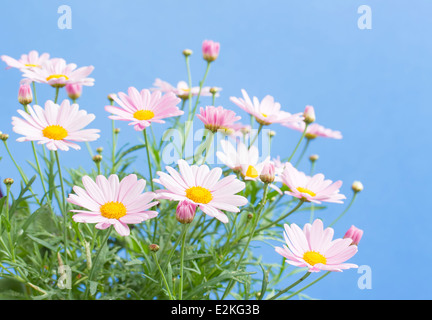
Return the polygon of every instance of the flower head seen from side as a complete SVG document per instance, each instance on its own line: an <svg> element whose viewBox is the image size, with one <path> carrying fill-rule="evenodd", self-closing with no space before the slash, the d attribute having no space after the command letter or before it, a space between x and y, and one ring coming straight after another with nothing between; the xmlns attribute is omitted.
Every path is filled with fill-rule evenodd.
<svg viewBox="0 0 432 320"><path fill-rule="evenodd" d="M70 104L69 100L65 99L60 105L56 104L50 100L46 102L44 109L38 105L28 106L29 114L22 110L17 111L23 118L12 117L13 131L24 136L17 139L18 142L29 141L38 141L39 144L45 144L49 150L60 150L67 151L71 148L79 150L80 146L73 142L80 142L93 141L99 138L100 129L82 129L95 119L95 114L89 114L84 110L80 110L78 104Z"/></svg>
<svg viewBox="0 0 432 320"><path fill-rule="evenodd" d="M88 210L70 210L76 213L72 218L75 222L86 223L96 223L96 229L105 229L112 225L121 236L127 236L131 233L128 224L137 224L157 216L159 212L148 210L158 204L155 200L155 193L151 192L143 192L146 185L146 181L142 179L138 180L136 174L131 174L127 176L120 181L117 175L113 174L107 178L101 175L97 176L95 182L88 176L83 176L82 181L84 188L77 186L72 187L75 194L70 194L67 200L71 203Z"/></svg>
<svg viewBox="0 0 432 320"><path fill-rule="evenodd" d="M326 128L323 126L317 123L311 123L307 128L305 138L312 140L318 137L330 138L335 139L342 139L342 135L340 131L337 131ZM292 123L286 123L282 124L282 125L294 130L301 132L304 132L305 128L306 125L304 121L300 121L302 122Z"/></svg>
<svg viewBox="0 0 432 320"><path fill-rule="evenodd" d="M286 244L282 247L275 247L276 252L286 258L286 262L297 267L307 267L309 272L330 271L340 272L346 269L357 268L357 265L345 262L355 255L358 251L357 246L351 244L352 240L349 238L341 239L341 238L333 240L334 230L329 227L324 229L321 219L316 219L312 224L308 223L304 226L303 230L295 224L288 225L284 225L285 231L284 236Z"/></svg>
<svg viewBox="0 0 432 320"><path fill-rule="evenodd" d="M221 43L210 40L204 40L202 46L202 51L204 60L211 62L217 59L219 55L220 49L220 44Z"/></svg>
<svg viewBox="0 0 432 320"><path fill-rule="evenodd" d="M239 206L243 206L247 204L248 200L244 197L236 194L245 188L245 183L237 179L235 175L231 175L221 178L222 174L222 169L218 167L211 169L206 165L199 166L195 165L190 166L184 159L178 160L179 172L169 166L165 167L168 173L158 171L159 178L153 180L163 186L167 189L156 190L157 199L167 199L173 201L179 201L187 200L194 204L206 214L217 219L223 223L229 222L227 215L222 211L234 212L236 213L240 211Z"/></svg>
<svg viewBox="0 0 432 320"><path fill-rule="evenodd" d="M234 123L242 118L237 116L235 112L227 109L225 109L221 106L217 107L213 106L206 106L205 109L201 107L200 110L200 114L197 114L197 116L204 124L205 128L209 130L214 133L220 130L225 132L230 130L234 131Z"/></svg>
<svg viewBox="0 0 432 320"><path fill-rule="evenodd" d="M142 131L153 123L166 123L163 119L181 115L185 113L176 106L182 100L172 93L167 93L163 95L160 91L151 92L147 89L143 89L140 93L135 87L130 87L127 94L120 92L116 96L112 96L113 99L120 107L113 106L109 105L105 107L106 111L112 114L109 118L115 120L130 121L129 125L133 125L136 131Z"/></svg>
<svg viewBox="0 0 432 320"><path fill-rule="evenodd" d="M188 99L190 94L192 96L197 96L199 92L199 87L195 87L189 88L188 84L184 81L178 82L176 87L175 87L169 83L158 78L153 82L154 88L149 89L152 91L161 91L162 93L166 93L170 92L175 94L180 98L184 100ZM202 87L201 91L200 96L212 96L211 87ZM221 94L217 93L223 89L216 86L217 92L215 95L217 97Z"/></svg>
<svg viewBox="0 0 432 320"><path fill-rule="evenodd" d="M47 52L40 55L37 51L33 50L28 53L29 54L24 54L17 60L11 57L3 54L0 58L7 64L8 68L16 68L22 70L36 68L41 68L44 63L49 60L50 56Z"/></svg>
<svg viewBox="0 0 432 320"><path fill-rule="evenodd" d="M259 124L264 125L269 125L275 123L295 123L303 121L303 113L292 114L288 112L282 111L280 103L274 101L273 97L269 95L265 96L261 102L255 97L251 100L249 96L246 91L242 89L243 98L231 97L230 100L243 110L252 115L256 119Z"/></svg>
<svg viewBox="0 0 432 320"><path fill-rule="evenodd" d="M324 175L320 173L316 174L313 176L308 176L304 173L299 171L290 163L286 163L285 168L281 176L282 181L289 189L289 191L285 191L285 193L298 198L304 201L318 203L324 202L339 203L343 203L342 199L346 199L345 195L339 193L339 189L343 185L341 180L334 182L330 180L325 180Z"/></svg>
<svg viewBox="0 0 432 320"><path fill-rule="evenodd" d="M86 66L77 69L77 65L73 63L67 64L65 60L60 58L54 58L44 62L40 68L33 68L24 70L23 76L35 82L46 83L52 86L52 87L61 88L69 84L79 84L83 86L94 86L94 79L88 77L95 68L92 66Z"/></svg>

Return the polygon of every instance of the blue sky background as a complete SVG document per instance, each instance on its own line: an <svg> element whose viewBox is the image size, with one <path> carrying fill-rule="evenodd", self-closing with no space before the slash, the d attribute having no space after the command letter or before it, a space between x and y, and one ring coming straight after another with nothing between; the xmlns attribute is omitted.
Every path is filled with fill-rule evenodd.
<svg viewBox="0 0 432 320"><path fill-rule="evenodd" d="M251 1L242 0L230 1L71 1L9 1L4 3L0 12L1 54L17 57L33 49L63 58L80 66L94 65L95 87L85 88L79 105L98 117L91 126L102 129L102 138L91 146L109 148L110 123L104 110L107 93L125 91L128 87L149 88L157 77L174 84L186 78L186 69L181 51L186 48L192 49L191 66L195 86L203 74L205 65L200 50L203 39L212 39L221 43L221 55L211 68L206 84L224 87L217 103L234 110L247 119L246 114L229 101L229 96L240 96L242 88L261 99L267 94L273 95L288 112L301 112L307 104L314 105L319 123L343 133L344 140L316 139L308 152L320 154L317 170L333 180L344 180L342 192L351 197L350 185L355 180L361 180L365 187L351 210L335 227L337 236L342 236L352 223L365 231L359 250L351 262L372 267L372 290L361 290L356 286L360 274L353 270L332 274L306 293L318 299L432 299L431 281L427 269L432 262L430 236L432 219L429 201L432 190L430 158L432 138L430 134L431 100L432 43L430 39L432 3L426 0L408 1L383 0ZM0 131L11 133L9 144L21 164L25 162L31 149L27 144L13 142L18 136L11 131L11 117L16 115L18 84L21 77L17 70L5 70L0 67L0 92L1 102ZM299 137L299 133L274 124L271 128L276 131L272 155L288 156ZM93 164L84 148L61 155L64 166L81 165L89 169ZM59 30L57 8L64 3L72 8L72 30ZM357 8L364 3L372 8L372 30L359 30ZM0 177L19 177L5 153L4 147L0 147ZM343 210L344 206L333 204L321 215L328 224ZM118 124L122 131L119 142L135 141L135 132L125 124ZM38 101L54 98L53 88L38 85ZM292 221L302 224L308 217L297 214ZM269 254L267 259L279 261L279 257ZM307 162L300 169L309 170Z"/></svg>

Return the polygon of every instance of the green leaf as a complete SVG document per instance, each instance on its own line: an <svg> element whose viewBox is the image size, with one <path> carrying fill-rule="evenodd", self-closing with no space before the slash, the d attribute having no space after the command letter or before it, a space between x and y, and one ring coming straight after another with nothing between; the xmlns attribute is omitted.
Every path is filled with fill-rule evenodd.
<svg viewBox="0 0 432 320"><path fill-rule="evenodd" d="M263 272L263 277L261 289L260 294L258 298L258 300L262 300L263 299L267 289L268 282L269 272L265 270L264 266L261 263L259 264Z"/></svg>

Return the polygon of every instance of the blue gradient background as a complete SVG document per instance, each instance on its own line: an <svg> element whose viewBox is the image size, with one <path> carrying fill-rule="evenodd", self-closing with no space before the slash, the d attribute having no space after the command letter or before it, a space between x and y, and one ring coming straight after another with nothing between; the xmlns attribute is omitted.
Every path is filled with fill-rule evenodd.
<svg viewBox="0 0 432 320"><path fill-rule="evenodd" d="M212 39L221 43L221 56L212 66L206 84L224 87L218 103L237 111L246 122L246 114L229 101L229 96L239 96L242 88L260 98L269 93L289 112L301 112L306 104L315 106L318 123L343 132L344 140L316 139L308 151L320 155L316 170L333 180L343 179L342 192L351 197L351 181L361 180L365 186L352 209L335 227L337 236L342 236L352 223L365 231L359 250L351 262L372 267L372 289L359 290L357 283L360 274L353 270L332 274L305 293L317 299L432 299L431 281L427 270L431 264L431 210L428 201L432 192L430 159L432 137L430 133L431 101L432 44L430 40L432 3L426 0L410 1L371 0L297 1L188 1L13 1L3 2L0 13L1 53L17 58L33 49L63 58L80 66L94 65L95 86L85 89L79 105L98 116L92 126L102 129L102 138L91 146L109 148L110 123L104 110L108 93L128 90L129 86L148 89L157 77L174 84L187 78L182 51L186 47L196 52L191 58L194 85L202 78L205 66L200 51L202 39ZM19 106L16 99L21 72L0 67L0 90L1 104L0 131L11 133L9 144L20 163L30 172L30 167L24 164L31 151L30 145L13 142L18 137L11 129L11 119ZM274 124L271 128L276 131L272 155L289 155L300 134ZM72 151L61 155L64 166L91 168L93 164L84 146L81 151ZM360 30L357 26L357 8L364 3L372 8L372 30ZM64 3L72 8L72 30L59 30L57 8ZM4 147L0 147L0 177L20 178L6 154ZM121 123L120 144L142 138L129 127ZM320 215L328 224L343 210L344 205L333 204ZM54 89L38 84L38 102L54 98ZM264 260L281 261L271 250L264 248ZM303 224L309 216L298 213L292 221ZM310 170L307 161L300 169Z"/></svg>

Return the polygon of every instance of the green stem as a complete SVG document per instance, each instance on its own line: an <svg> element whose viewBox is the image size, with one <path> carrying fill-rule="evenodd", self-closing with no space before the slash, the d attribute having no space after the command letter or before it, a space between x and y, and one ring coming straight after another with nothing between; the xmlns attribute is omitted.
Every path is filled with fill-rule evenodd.
<svg viewBox="0 0 432 320"><path fill-rule="evenodd" d="M258 130L257 134L255 136L251 142L250 140L249 147L249 148L254 144L260 133L263 127L263 124L260 124Z"/></svg>
<svg viewBox="0 0 432 320"><path fill-rule="evenodd" d="M152 252L152 254L158 268L162 278L167 291L171 301L176 299L173 297L168 284L165 276L162 270L158 261L157 256L155 252Z"/></svg>
<svg viewBox="0 0 432 320"><path fill-rule="evenodd" d="M295 165L295 167L299 167L298 166L300 163L308 147L311 140L309 139L307 139L306 143L297 161Z"/></svg>
<svg viewBox="0 0 432 320"><path fill-rule="evenodd" d="M354 202L355 199L357 195L357 192L354 192L354 194L349 204L343 212L328 226L331 227L337 222L337 221L343 217L350 208Z"/></svg>
<svg viewBox="0 0 432 320"><path fill-rule="evenodd" d="M95 272L95 266L96 266L102 250L107 243L112 230L112 226L111 225L108 229L104 238L94 260L93 261L92 266L90 271L88 281L89 279L89 283L91 283L93 280ZM88 293L90 285L90 284L87 287L86 285L85 298L89 297L88 296Z"/></svg>
<svg viewBox="0 0 432 320"><path fill-rule="evenodd" d="M305 124L305 128L301 136L301 137L298 142L290 157L288 158L287 162L290 162L297 150L305 136L307 131L307 129L309 125L310 124Z"/></svg>
<svg viewBox="0 0 432 320"><path fill-rule="evenodd" d="M6 187L6 191L5 210L5 215L7 222L8 220L7 233L10 246L10 250L12 261L16 262L15 261L15 257L13 241L12 240L10 230L10 226L11 224L9 218L9 205L10 187L11 187L10 184L7 184Z"/></svg>
<svg viewBox="0 0 432 320"><path fill-rule="evenodd" d="M269 300L275 300L275 299L288 291L303 281L308 277L310 276L311 272L308 271L298 280L291 285L284 289L280 291L275 295L268 299Z"/></svg>
<svg viewBox="0 0 432 320"><path fill-rule="evenodd" d="M240 257L235 266L235 272L239 267L252 239L255 233L255 230L258 224L260 217L261 214L264 208L267 201L268 186L267 182L264 186L263 196L259 210L250 234L246 244L240 256ZM229 294L233 287L235 282L231 280L228 285L222 297L222 300L225 299L228 294Z"/></svg>
<svg viewBox="0 0 432 320"><path fill-rule="evenodd" d="M149 146L146 130L145 128L143 131L143 133L145 141L147 157L149 172L150 178L151 190L154 191L154 185L152 175L152 169L150 155L150 150L149 152L150 144Z"/></svg>
<svg viewBox="0 0 432 320"><path fill-rule="evenodd" d="M56 87L55 90L55 96L54 103L56 104L58 100L59 92L59 87Z"/></svg>
<svg viewBox="0 0 432 320"><path fill-rule="evenodd" d="M182 241L181 247L180 266L180 277L179 296L179 300L182 300L183 295L183 291L184 273L184 254L186 242L187 230L189 226L189 224L185 224L183 228L184 228L183 236Z"/></svg>
<svg viewBox="0 0 432 320"><path fill-rule="evenodd" d="M3 141L8 154L15 166L19 172L21 177L26 185L28 184L28 179L25 174L21 168L16 162L9 149L6 141ZM37 198L31 187L29 187L29 190L34 198L37 204L40 205L40 201Z"/></svg>
<svg viewBox="0 0 432 320"><path fill-rule="evenodd" d="M61 188L62 196L61 210L63 217L63 221L64 227L63 225L64 239L65 260L65 261L67 265L68 258L67 249L68 245L67 230L67 220L66 205L65 192L63 179L61 167L58 152L56 149L55 153L56 161L58 169Z"/></svg>
<svg viewBox="0 0 432 320"><path fill-rule="evenodd" d="M214 137L214 133L212 132L211 131L208 137L207 135L206 144L205 155L201 164L202 165L204 165L207 158L209 154L209 149L211 148Z"/></svg>
<svg viewBox="0 0 432 320"><path fill-rule="evenodd" d="M301 289L295 292L286 298L286 300L287 300L298 294L311 286L325 277L332 272L329 271L317 279Z"/></svg>
<svg viewBox="0 0 432 320"><path fill-rule="evenodd" d="M34 104L36 105L38 104L37 100L36 87L34 80L32 83L33 90Z"/></svg>
<svg viewBox="0 0 432 320"><path fill-rule="evenodd" d="M111 174L114 174L115 172L115 157L117 138L116 140L115 125L115 120L112 119L111 121L112 137L112 156L111 154L112 159L112 163ZM111 101L110 103L112 107L114 103L114 101Z"/></svg>

